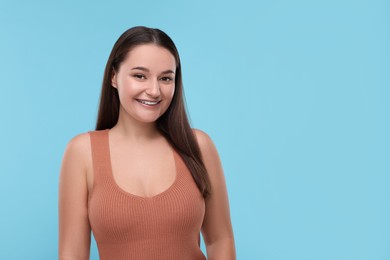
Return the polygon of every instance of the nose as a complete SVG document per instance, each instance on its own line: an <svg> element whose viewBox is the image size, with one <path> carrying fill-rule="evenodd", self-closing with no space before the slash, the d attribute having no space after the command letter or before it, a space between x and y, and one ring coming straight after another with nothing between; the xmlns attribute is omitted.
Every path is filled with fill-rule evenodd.
<svg viewBox="0 0 390 260"><path fill-rule="evenodd" d="M147 95L153 98L156 98L160 96L160 85L157 79L152 81L151 81L147 88L145 92L146 92Z"/></svg>

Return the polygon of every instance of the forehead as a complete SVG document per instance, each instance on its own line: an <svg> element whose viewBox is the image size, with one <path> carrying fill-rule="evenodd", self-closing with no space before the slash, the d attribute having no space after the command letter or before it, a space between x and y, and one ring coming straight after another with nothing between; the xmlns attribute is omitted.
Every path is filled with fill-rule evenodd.
<svg viewBox="0 0 390 260"><path fill-rule="evenodd" d="M129 51L125 59L122 64L123 66L128 67L145 67L151 70L167 70L167 69L175 71L176 65L175 58L170 51L163 47L152 44L145 44L136 46Z"/></svg>

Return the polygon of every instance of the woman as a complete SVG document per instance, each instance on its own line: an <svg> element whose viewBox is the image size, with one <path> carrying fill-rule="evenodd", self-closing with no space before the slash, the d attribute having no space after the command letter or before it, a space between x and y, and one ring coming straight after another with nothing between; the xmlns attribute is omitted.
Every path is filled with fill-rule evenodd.
<svg viewBox="0 0 390 260"><path fill-rule="evenodd" d="M59 188L59 259L73 260L89 259L90 251L91 229L96 240L101 260L142 259L176 259L181 260L206 259L199 246L200 231L204 238L208 259L235 259L235 249L226 188L222 167L216 148L208 135L201 131L190 128L184 107L180 59L176 48L170 37L160 30L144 27L134 27L122 34L115 44L106 65L103 82L96 130L76 136L68 143L61 168Z"/></svg>

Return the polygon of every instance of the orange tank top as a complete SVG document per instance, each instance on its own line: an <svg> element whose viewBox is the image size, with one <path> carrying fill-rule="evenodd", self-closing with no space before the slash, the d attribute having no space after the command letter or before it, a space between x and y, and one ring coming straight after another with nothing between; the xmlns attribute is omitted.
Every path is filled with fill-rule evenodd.
<svg viewBox="0 0 390 260"><path fill-rule="evenodd" d="M176 177L174 183L166 190L161 193L149 198L142 197L131 194L120 188L115 181L112 172L109 147L108 129L89 132L91 143L94 180L92 190L88 200L88 210L90 225L98 247L100 260L154 260L158 259L177 260L202 260L206 259L200 248L200 231L205 211L205 202L184 162L178 153L173 149L176 168Z"/></svg>

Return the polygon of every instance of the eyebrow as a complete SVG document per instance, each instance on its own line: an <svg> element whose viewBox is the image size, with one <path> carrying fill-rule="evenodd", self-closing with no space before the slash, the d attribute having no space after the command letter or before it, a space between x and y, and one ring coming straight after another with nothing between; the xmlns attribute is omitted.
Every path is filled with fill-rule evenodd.
<svg viewBox="0 0 390 260"><path fill-rule="evenodd" d="M149 69L148 69L144 67L135 67L131 69L134 70L141 70L146 72L150 72ZM171 74L175 74L175 72L171 70L166 70L161 73L162 74L166 74L170 73Z"/></svg>

